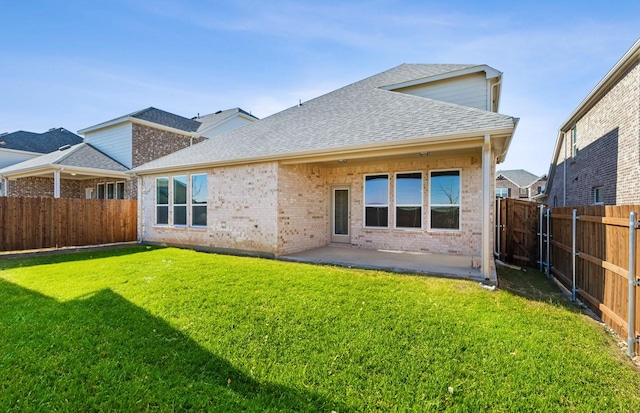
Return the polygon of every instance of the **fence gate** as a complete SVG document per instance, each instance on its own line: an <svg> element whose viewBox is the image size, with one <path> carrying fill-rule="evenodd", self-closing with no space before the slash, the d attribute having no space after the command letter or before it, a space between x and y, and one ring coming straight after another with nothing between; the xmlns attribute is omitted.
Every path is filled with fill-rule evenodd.
<svg viewBox="0 0 640 413"><path fill-rule="evenodd" d="M496 227L497 233L495 238L496 242L496 253L499 259L503 261L520 265L535 266L538 259L538 220L540 203L507 198L497 198L496 203Z"/></svg>

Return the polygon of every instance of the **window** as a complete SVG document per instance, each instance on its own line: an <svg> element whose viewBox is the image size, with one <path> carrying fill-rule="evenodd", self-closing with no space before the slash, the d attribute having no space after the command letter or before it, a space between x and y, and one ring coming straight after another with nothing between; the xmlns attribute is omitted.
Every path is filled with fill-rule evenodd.
<svg viewBox="0 0 640 413"><path fill-rule="evenodd" d="M396 228L422 228L422 173L418 172L416 173L400 173L396 174L396 179L395 186L396 194L395 201L396 205L395 212Z"/></svg>
<svg viewBox="0 0 640 413"><path fill-rule="evenodd" d="M519 193L521 197L524 196L526 197L527 195L527 188L520 188L519 191Z"/></svg>
<svg viewBox="0 0 640 413"><path fill-rule="evenodd" d="M596 205L604 205L604 186L599 186L601 187L597 187L593 188L593 203Z"/></svg>
<svg viewBox="0 0 640 413"><path fill-rule="evenodd" d="M432 171L430 174L429 191L430 195L430 229L455 230L460 230L460 171Z"/></svg>
<svg viewBox="0 0 640 413"><path fill-rule="evenodd" d="M99 183L101 184L97 184L97 199L105 199L105 184L103 183Z"/></svg>
<svg viewBox="0 0 640 413"><path fill-rule="evenodd" d="M107 183L106 186L106 199L114 199L115 188L115 184L113 183Z"/></svg>
<svg viewBox="0 0 640 413"><path fill-rule="evenodd" d="M509 188L496 188L496 197L507 198L509 197Z"/></svg>
<svg viewBox="0 0 640 413"><path fill-rule="evenodd" d="M161 225L168 225L169 199L169 178L156 178L156 224Z"/></svg>
<svg viewBox="0 0 640 413"><path fill-rule="evenodd" d="M207 175L207 174L191 175L191 226L207 226Z"/></svg>
<svg viewBox="0 0 640 413"><path fill-rule="evenodd" d="M121 200L125 198L124 193L125 183L123 182L117 182L116 185L116 194L115 199L117 199Z"/></svg>
<svg viewBox="0 0 640 413"><path fill-rule="evenodd" d="M187 176L177 176L173 178L173 225L187 225Z"/></svg>
<svg viewBox="0 0 640 413"><path fill-rule="evenodd" d="M572 158L576 158L578 153L577 140L577 130L575 126L574 126L571 131L572 139Z"/></svg>
<svg viewBox="0 0 640 413"><path fill-rule="evenodd" d="M364 190L365 194L365 227L388 227L389 197L389 179L387 174L382 175L371 175L365 176Z"/></svg>

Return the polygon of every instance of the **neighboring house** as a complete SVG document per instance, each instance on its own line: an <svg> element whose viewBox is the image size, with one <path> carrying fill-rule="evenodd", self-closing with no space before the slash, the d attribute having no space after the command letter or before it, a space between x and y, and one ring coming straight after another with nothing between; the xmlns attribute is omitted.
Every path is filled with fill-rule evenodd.
<svg viewBox="0 0 640 413"><path fill-rule="evenodd" d="M496 172L496 184L495 193L497 197L520 199L529 201L538 199L538 196L544 193L547 179L546 175L539 177L525 170L520 169L518 170L502 170Z"/></svg>
<svg viewBox="0 0 640 413"><path fill-rule="evenodd" d="M0 134L0 169L52 152L65 145L74 145L82 142L82 138L63 128L53 128L43 133L37 133L25 131L18 131L11 133L4 133ZM4 195L5 183L0 179L0 196Z"/></svg>
<svg viewBox="0 0 640 413"><path fill-rule="evenodd" d="M79 131L84 137L84 142L47 157L41 157L0 169L0 177L4 178L9 196L34 196L76 198L137 199L136 181L122 172L140 165L233 129L248 124L258 119L238 108L217 112L213 114L190 119L151 107Z"/></svg>
<svg viewBox="0 0 640 413"><path fill-rule="evenodd" d="M614 205L640 204L640 38L595 87L560 127L550 168L546 202L551 206Z"/></svg>
<svg viewBox="0 0 640 413"><path fill-rule="evenodd" d="M497 113L502 73L485 65L450 65L404 64L293 107L194 147L187 148L133 169L141 184L139 235L146 242L185 245L225 252L248 253L272 257L333 244L362 248L414 251L472 256L482 263L483 274L488 278L494 273L491 269L495 162L503 161L518 119Z"/></svg>

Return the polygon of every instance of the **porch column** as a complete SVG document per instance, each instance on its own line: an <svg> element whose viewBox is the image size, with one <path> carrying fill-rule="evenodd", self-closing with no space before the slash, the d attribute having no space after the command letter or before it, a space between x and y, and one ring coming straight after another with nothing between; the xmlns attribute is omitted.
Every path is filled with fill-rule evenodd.
<svg viewBox="0 0 640 413"><path fill-rule="evenodd" d="M484 135L482 169L482 192L483 196L482 203L482 246L481 269L484 279L490 279L490 263L492 251L491 250L490 236L491 194L491 190L492 184L491 179L491 150L490 135Z"/></svg>
<svg viewBox="0 0 640 413"><path fill-rule="evenodd" d="M54 173L54 198L60 198L60 172L59 170L55 170Z"/></svg>

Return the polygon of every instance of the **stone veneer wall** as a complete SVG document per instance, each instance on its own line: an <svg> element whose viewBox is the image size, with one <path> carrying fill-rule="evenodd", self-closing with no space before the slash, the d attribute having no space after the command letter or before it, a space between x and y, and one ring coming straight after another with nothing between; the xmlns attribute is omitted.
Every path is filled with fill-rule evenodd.
<svg viewBox="0 0 640 413"><path fill-rule="evenodd" d="M171 177L177 175L185 175L185 173L177 173L170 175L144 176L141 205L143 210L141 234L144 241L190 246L196 246L250 252L257 252L274 256L277 252L277 185L278 163L272 162L219 168L189 172L193 174L207 172L208 178L207 229L199 228L164 226L155 225L155 180L159 177ZM172 212L170 207L169 222L172 223Z"/></svg>
<svg viewBox="0 0 640 413"><path fill-rule="evenodd" d="M558 206L563 206L564 194L564 175L566 166L566 206L593 205L593 188L604 186L604 201L605 205L640 204L640 193L637 189L637 184L640 180L640 61L638 61L576 124L578 154L576 158L572 158L572 141L571 130L563 135L551 189L549 188L547 202L553 207L555 198Z"/></svg>
<svg viewBox="0 0 640 413"><path fill-rule="evenodd" d="M207 138L201 137L191 137L133 123L132 128L132 168L136 167L194 144L204 141Z"/></svg>

